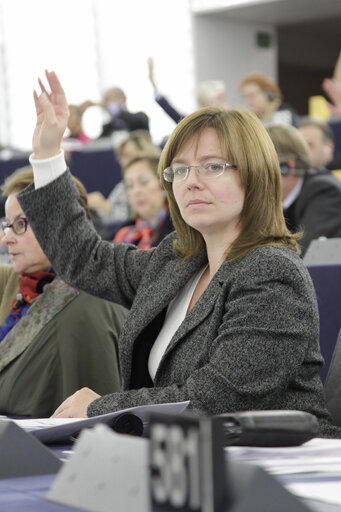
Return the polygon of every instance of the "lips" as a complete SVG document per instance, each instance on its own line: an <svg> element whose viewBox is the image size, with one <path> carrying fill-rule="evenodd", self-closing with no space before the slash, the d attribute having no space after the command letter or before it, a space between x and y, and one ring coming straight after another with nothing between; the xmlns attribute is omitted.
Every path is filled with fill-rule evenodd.
<svg viewBox="0 0 341 512"><path fill-rule="evenodd" d="M194 199L192 200L187 203L187 207L191 206L204 205L208 205L209 203L205 201L197 199Z"/></svg>

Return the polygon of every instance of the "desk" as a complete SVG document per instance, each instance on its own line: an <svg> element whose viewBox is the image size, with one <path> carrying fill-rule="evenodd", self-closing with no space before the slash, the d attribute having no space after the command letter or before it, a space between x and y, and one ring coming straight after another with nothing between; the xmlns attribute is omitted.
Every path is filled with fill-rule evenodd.
<svg viewBox="0 0 341 512"><path fill-rule="evenodd" d="M66 512L79 511L79 509L60 505L56 503L48 501L45 497L55 478L55 475L45 475L32 477L5 479L0 480L0 510L6 512L16 512L20 511L31 512ZM295 474L280 475L275 477L285 486L289 486L304 481L311 483L321 484L330 482L332 478L339 485L341 490L341 469L339 472L335 471L332 476L324 473L300 473L296 470ZM303 501L313 512L341 512L341 505L324 502L313 499L303 499ZM312 455L313 460L312 464L317 464L321 458L321 465L326 454L322 450L320 456ZM235 460L245 460L245 457L238 453L231 457ZM230 458L232 455L232 450L240 450L234 447L225 449ZM292 448L280 448L285 454L289 454ZM334 441L340 446L340 440ZM253 463L257 463L254 459ZM330 440L331 443L335 442Z"/></svg>

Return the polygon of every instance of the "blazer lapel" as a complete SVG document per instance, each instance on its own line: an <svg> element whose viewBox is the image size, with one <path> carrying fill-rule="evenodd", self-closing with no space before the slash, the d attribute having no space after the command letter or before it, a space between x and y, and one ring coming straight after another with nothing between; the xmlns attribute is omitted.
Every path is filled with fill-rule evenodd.
<svg viewBox="0 0 341 512"><path fill-rule="evenodd" d="M218 296L221 289L221 285L216 275L212 280L207 288L189 313L179 327L168 346L165 355L175 347L182 339L185 336L192 330L205 321L210 314L214 307Z"/></svg>
<svg viewBox="0 0 341 512"><path fill-rule="evenodd" d="M129 384L130 380L132 365L133 347L135 342L140 342L139 337L146 327L154 321L169 304L183 286L201 267L207 263L207 255L203 252L187 262L184 262L179 259L172 260L166 269L158 275L153 276L152 280L149 276L149 281L141 283L139 289L129 313L128 317L119 340L119 350L121 357L121 370L123 381ZM159 289L162 289L162 297L160 298ZM143 311L143 317L141 317L141 311Z"/></svg>
<svg viewBox="0 0 341 512"><path fill-rule="evenodd" d="M228 275L230 271L231 263L226 259L204 292L191 311L186 317L179 327L169 344L161 360L157 372L159 372L165 359L166 359L168 353L172 351L177 344L182 342L183 338L192 330L205 321L206 319L211 313L221 293L224 284L228 278Z"/></svg>
<svg viewBox="0 0 341 512"><path fill-rule="evenodd" d="M80 293L69 286L57 277L34 302L27 312L8 333L0 345L0 371L21 354L34 340L36 336L47 323L60 311Z"/></svg>

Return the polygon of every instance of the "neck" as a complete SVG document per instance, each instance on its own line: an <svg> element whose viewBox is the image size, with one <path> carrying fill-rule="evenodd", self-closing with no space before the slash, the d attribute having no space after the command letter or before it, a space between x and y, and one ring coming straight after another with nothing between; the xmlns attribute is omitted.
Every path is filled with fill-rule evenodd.
<svg viewBox="0 0 341 512"><path fill-rule="evenodd" d="M210 274L215 274L225 259L226 258L226 254L229 250L233 242L235 241L239 234L239 229L236 228L233 232L223 235L219 233L216 235L211 233L209 234L203 234L205 242L208 259L209 264Z"/></svg>

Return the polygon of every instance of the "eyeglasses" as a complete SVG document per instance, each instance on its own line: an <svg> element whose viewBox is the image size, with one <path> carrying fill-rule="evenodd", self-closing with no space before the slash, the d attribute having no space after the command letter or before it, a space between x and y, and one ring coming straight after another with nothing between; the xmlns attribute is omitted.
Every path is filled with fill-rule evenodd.
<svg viewBox="0 0 341 512"><path fill-rule="evenodd" d="M12 228L15 234L19 235L24 234L27 230L28 222L26 218L24 217L18 217L11 223L10 224L7 220L1 223L1 228L6 235L6 231L8 228Z"/></svg>
<svg viewBox="0 0 341 512"><path fill-rule="evenodd" d="M214 178L218 177L224 173L226 168L237 169L237 166L229 163L207 163L202 165L194 165L186 166L174 165L167 168L163 170L163 178L168 182L180 182L186 180L189 174L190 168L195 168L197 175L200 175L205 178Z"/></svg>

